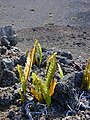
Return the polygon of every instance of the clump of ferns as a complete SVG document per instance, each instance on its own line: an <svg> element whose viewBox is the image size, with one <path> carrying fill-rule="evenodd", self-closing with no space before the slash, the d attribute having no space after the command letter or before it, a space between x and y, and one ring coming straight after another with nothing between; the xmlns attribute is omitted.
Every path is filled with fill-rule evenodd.
<svg viewBox="0 0 90 120"><path fill-rule="evenodd" d="M38 101L42 101L44 100L46 102L47 106L50 106L51 102L51 97L54 93L54 91L56 84L56 79L55 81L54 76L56 69L57 65L60 73L60 78L63 78L64 77L63 72L60 66L56 61L56 53L55 53L51 55L50 55L47 60L46 67L46 73L45 78L41 79L38 75L35 75L37 74L33 72L32 75L32 82L33 88L30 89L31 92L35 97Z"/></svg>
<svg viewBox="0 0 90 120"><path fill-rule="evenodd" d="M37 75L35 75L37 74L33 72L31 78L32 76L33 81L32 79L32 85L30 87L30 91L35 97L38 101L40 101L44 100L49 107L51 103L51 96L53 95L56 84L56 80L54 80L54 74L56 70L56 64L57 64L59 69L60 75L60 77L63 77L63 73L61 68L59 64L56 63L56 53L52 54L54 55L49 56L49 57L46 64L46 75L44 79L43 80ZM26 51L26 53L27 59L26 64L23 72L22 67L23 66L17 65L17 66L19 74L19 75L21 82L22 86L20 91L19 91L21 98L22 102L26 101L25 100L25 99L24 95L26 94L26 84L28 80L28 78L30 75L31 70L33 63L37 62L38 64L39 62L39 66L42 62L42 50L40 45L37 40L36 40L34 44L34 46L28 54L28 51ZM39 61L38 63L37 56L37 52L39 55ZM32 86L34 87L31 87Z"/></svg>
<svg viewBox="0 0 90 120"><path fill-rule="evenodd" d="M86 67L83 73L83 77L82 81L81 88L84 88L86 90L90 90L90 59L89 59Z"/></svg>
<svg viewBox="0 0 90 120"><path fill-rule="evenodd" d="M50 106L51 102L51 96L53 95L56 84L56 80L54 80L54 74L56 70L56 53L55 53L49 57L47 61L46 68L46 75L44 79L43 80L37 75L35 75L37 74L33 72L32 75L32 80L33 78L32 82L33 88L30 89L31 92L35 97L38 101L43 101L44 100L46 102L47 106Z"/></svg>
<svg viewBox="0 0 90 120"><path fill-rule="evenodd" d="M17 69L19 74L19 76L21 83L21 88L19 92L19 93L21 97L22 102L26 101L25 100L25 97L24 97L26 93L26 84L28 80L28 78L30 75L31 69L34 62L37 61L37 52L39 55L39 66L42 62L42 50L40 45L37 40L35 40L34 45L34 46L29 53L27 49L26 54L27 58L26 62L24 70L23 70L21 65L17 65Z"/></svg>

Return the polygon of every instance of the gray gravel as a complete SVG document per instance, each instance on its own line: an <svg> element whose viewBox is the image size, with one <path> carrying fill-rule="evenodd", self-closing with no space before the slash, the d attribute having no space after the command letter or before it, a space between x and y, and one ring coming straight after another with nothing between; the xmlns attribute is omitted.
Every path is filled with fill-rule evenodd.
<svg viewBox="0 0 90 120"><path fill-rule="evenodd" d="M68 24L77 26L75 25L78 25L84 27L89 27L90 25L90 0L0 0L0 27L8 25L13 25L13 29L14 27L16 30L29 27L35 27L42 26L49 23L54 23L56 25L66 25Z"/></svg>

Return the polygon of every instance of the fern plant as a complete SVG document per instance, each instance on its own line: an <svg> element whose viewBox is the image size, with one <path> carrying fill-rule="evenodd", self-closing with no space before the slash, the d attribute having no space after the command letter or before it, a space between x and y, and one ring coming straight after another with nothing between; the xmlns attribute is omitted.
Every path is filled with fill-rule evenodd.
<svg viewBox="0 0 90 120"><path fill-rule="evenodd" d="M21 90L22 91L25 93L26 92L26 88L24 75L22 68L22 66L21 65L17 65L17 68L18 70L21 83L22 83Z"/></svg>
<svg viewBox="0 0 90 120"><path fill-rule="evenodd" d="M48 106L49 106L51 102L51 98L49 94L49 91L46 86L45 82L43 82L41 78L34 73L32 73L32 75L33 83L31 84L33 84L35 88L33 88L35 89L31 88L31 91L36 98L40 101L44 98L45 101Z"/></svg>
<svg viewBox="0 0 90 120"><path fill-rule="evenodd" d="M51 81L52 80L53 80L54 75L56 68L56 53L54 53L54 54L50 56L47 62L46 69L46 85L48 89L49 89Z"/></svg>
<svg viewBox="0 0 90 120"><path fill-rule="evenodd" d="M81 88L85 88L86 90L90 90L90 59L89 59L86 67L84 71L83 76Z"/></svg>
<svg viewBox="0 0 90 120"><path fill-rule="evenodd" d="M35 96L37 100L42 101L44 99L47 105L49 106L51 102L51 96L53 95L56 84L56 80L52 79L54 78L54 74L56 69L56 53L55 53L49 57L47 61L46 68L46 76L44 80L44 81L38 76L34 73L32 73L32 77L33 81L32 80L32 85L34 85L34 89L33 86L30 91L31 91L31 93ZM24 70L23 70L21 65L17 65L17 68L18 70L21 83L21 91L20 89L19 93L21 97L22 102L26 101L25 100L25 99L24 95L26 94L26 84L28 80L28 78L30 75L31 69L34 62L38 62L37 57L37 53L39 56L39 66L42 62L42 50L40 45L37 40L35 40L34 45L34 46L29 53L27 49L26 54L27 58L26 62Z"/></svg>
<svg viewBox="0 0 90 120"><path fill-rule="evenodd" d="M47 105L50 106L51 100L51 96L53 95L56 84L56 80L53 79L56 68L56 53L54 53L54 54L50 56L47 62L46 71L46 76L44 81L38 76L34 73L32 73L32 79L33 79L32 83L34 86L34 88L31 88L31 92L35 97L37 100L42 101L44 99Z"/></svg>
<svg viewBox="0 0 90 120"><path fill-rule="evenodd" d="M34 46L34 51L35 49L34 54L34 62L37 61L35 62L39 63L39 66L42 62L42 49L40 43L39 44L37 39L35 39ZM39 57L39 62L37 59L38 55Z"/></svg>
<svg viewBox="0 0 90 120"><path fill-rule="evenodd" d="M21 65L17 65L17 68L19 75L21 83L21 90L19 91L22 101L24 101L24 97L23 97L25 93L26 95L26 83L30 74L31 69L34 62L38 60L36 59L37 51L39 51L40 61L40 65L42 61L42 50L40 45L37 40L36 41L35 39L34 46L29 53L27 49L26 54L27 58L26 62L25 67L23 72L22 67Z"/></svg>

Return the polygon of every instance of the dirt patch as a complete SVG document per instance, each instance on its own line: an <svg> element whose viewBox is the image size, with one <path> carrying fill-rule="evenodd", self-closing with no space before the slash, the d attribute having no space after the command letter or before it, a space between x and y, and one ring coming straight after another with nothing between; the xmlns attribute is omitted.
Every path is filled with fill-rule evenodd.
<svg viewBox="0 0 90 120"><path fill-rule="evenodd" d="M38 39L42 47L48 49L64 50L69 51L74 54L76 54L87 58L90 57L90 30L86 30L79 27L78 28L70 26L52 26L54 25L48 26L48 25L44 27L39 27L23 29L24 30L17 31L17 34L19 38L19 41L22 41L18 43L17 46L18 47L23 51L24 51L28 48L29 50L32 46L34 41L34 39Z"/></svg>

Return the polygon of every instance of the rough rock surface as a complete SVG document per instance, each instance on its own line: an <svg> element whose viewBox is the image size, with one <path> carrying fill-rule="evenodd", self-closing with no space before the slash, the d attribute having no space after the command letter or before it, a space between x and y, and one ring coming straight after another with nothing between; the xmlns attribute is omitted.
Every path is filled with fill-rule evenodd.
<svg viewBox="0 0 90 120"><path fill-rule="evenodd" d="M11 45L15 46L16 45L18 41L17 40L15 31L12 29L12 26L8 26L0 28L0 37L1 45L5 45L7 48L10 44Z"/></svg>

